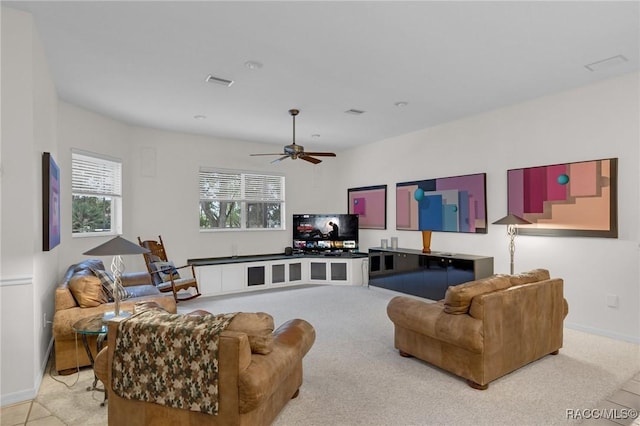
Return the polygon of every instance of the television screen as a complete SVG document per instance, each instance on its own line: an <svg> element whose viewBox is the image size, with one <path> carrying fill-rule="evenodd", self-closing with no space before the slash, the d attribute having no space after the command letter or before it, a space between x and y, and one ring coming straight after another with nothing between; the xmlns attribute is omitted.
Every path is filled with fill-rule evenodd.
<svg viewBox="0 0 640 426"><path fill-rule="evenodd" d="M308 252L319 251L353 251L358 249L358 215L352 214L294 214L292 223L293 227L293 248L299 250Z"/></svg>

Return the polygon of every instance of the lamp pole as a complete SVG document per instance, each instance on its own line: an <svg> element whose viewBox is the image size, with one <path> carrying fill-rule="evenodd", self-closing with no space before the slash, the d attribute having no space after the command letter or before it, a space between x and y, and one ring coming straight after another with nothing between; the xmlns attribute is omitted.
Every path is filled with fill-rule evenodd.
<svg viewBox="0 0 640 426"><path fill-rule="evenodd" d="M507 225L507 233L510 240L509 244L510 262L510 274L513 275L514 273L514 264L515 242L515 238L517 234L517 226L523 224L531 224L531 222L513 214L508 214L508 215L492 223L495 224Z"/></svg>
<svg viewBox="0 0 640 426"><path fill-rule="evenodd" d="M510 258L510 274L513 275L514 273L514 264L515 242L515 238L517 231L516 225L511 224L507 226L507 232L509 236L510 240L509 246Z"/></svg>

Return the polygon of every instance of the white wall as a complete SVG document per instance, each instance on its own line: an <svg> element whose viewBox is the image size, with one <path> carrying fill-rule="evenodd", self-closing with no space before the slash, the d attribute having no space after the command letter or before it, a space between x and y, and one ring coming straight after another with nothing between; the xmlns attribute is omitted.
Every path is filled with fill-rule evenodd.
<svg viewBox="0 0 640 426"><path fill-rule="evenodd" d="M71 191L71 152L73 148L104 155L122 160L123 174L123 237L131 239L131 219L135 211L129 207L132 199L131 189L132 185L131 179L132 171L130 129L128 125L60 101L58 111L59 143L58 163L63 172L61 182L61 227L62 231L61 244L64 248L60 260L58 272L61 277L68 266L88 258L82 253L114 237L72 237L71 204L72 200ZM111 259L103 258L107 268Z"/></svg>
<svg viewBox="0 0 640 426"><path fill-rule="evenodd" d="M2 43L2 63L1 166L0 171L1 187L0 230L1 234L0 281L1 326L0 349L0 388L2 405L34 397L40 384L51 342L51 327L44 324L44 317L51 321L53 313L53 295L57 279L59 247L49 252L42 252L42 152L51 152L57 160L56 137L56 118L57 96L40 41L29 14L2 7L1 25Z"/></svg>
<svg viewBox="0 0 640 426"><path fill-rule="evenodd" d="M353 166L342 168L341 188L388 184L388 222L386 231L361 230L361 238L364 246L379 246L380 239L398 235L401 247L422 248L420 232L395 231L395 184L399 182L483 172L487 172L487 199L489 224L507 214L506 171L513 168L613 157L619 158L618 239L519 236L516 241L515 270L521 271L539 267L548 268L553 276L565 279L565 295L569 302L570 312L565 324L572 327L627 340L640 341L640 303L638 262L639 162L639 74L635 73L591 86L553 95L357 148L341 154L340 161ZM487 235L433 233L431 249L494 256L496 273L509 272L508 242L504 226L490 225ZM605 298L607 294L618 295L620 303L618 308L606 307Z"/></svg>
<svg viewBox="0 0 640 426"><path fill-rule="evenodd" d="M199 199L198 172L201 167L210 167L279 173L285 175L287 196L286 217L295 212L331 212L331 199L342 200L344 194L333 192L336 166L332 159L325 160L322 167L314 167L306 162L288 160L275 164L270 163L270 157L250 157L248 153L265 151L265 145L233 140L226 140L126 125L61 101L59 110L60 122L60 164L66 170L70 170L72 149L80 149L123 159L123 236L136 243L138 235L143 239L151 239L161 235L171 258L176 264L184 264L187 259L232 255L232 245L236 248L237 254L280 253L291 243L290 228L284 231L216 232L201 232L199 228L198 207ZM68 175L62 182L63 201L62 224L65 251L60 263L60 275L71 264L87 258L80 253L109 239L105 237L71 237L71 181ZM145 270L142 256L132 256L124 259L128 271Z"/></svg>

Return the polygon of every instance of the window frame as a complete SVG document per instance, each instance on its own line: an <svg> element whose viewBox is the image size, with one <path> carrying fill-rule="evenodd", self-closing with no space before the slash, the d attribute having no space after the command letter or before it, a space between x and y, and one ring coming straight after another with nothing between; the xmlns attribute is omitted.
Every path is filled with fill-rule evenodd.
<svg viewBox="0 0 640 426"><path fill-rule="evenodd" d="M199 192L198 211L198 226L200 232L226 232L249 231L281 231L286 230L286 179L284 174L279 173L218 168L201 166L198 175ZM204 228L200 224L202 209L202 202L237 202L240 210L240 227L214 227ZM249 205L254 203L279 204L280 208L280 227L247 227ZM205 197L204 193L208 190L203 187L207 183L202 177L209 174L208 179L215 179L214 174L226 175L227 180L234 175L238 176L238 185L234 189L238 192L230 191L226 188L219 188L218 192L224 196L218 197L211 195ZM264 184L273 179L281 180L276 195L267 196L262 192L258 193L250 184L251 181L255 182L255 178L264 178Z"/></svg>
<svg viewBox="0 0 640 426"><path fill-rule="evenodd" d="M71 230L73 238L122 235L122 189L123 185L122 172L122 160L118 158L92 152L76 149L71 149L71 158L71 209L72 221ZM111 208L111 225L108 231L75 232L73 229L73 199L77 196L84 196L100 198L110 198ZM98 175L105 175L103 181L92 186L85 181L83 186L75 179L78 175L73 171L77 171L76 165L76 161L83 161L90 163L97 167L104 166ZM110 178L113 182L104 182Z"/></svg>

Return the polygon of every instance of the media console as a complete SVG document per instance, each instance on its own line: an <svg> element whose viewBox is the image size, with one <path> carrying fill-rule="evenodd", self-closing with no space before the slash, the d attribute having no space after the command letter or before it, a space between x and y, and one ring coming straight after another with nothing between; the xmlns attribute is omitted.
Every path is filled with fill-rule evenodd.
<svg viewBox="0 0 640 426"><path fill-rule="evenodd" d="M194 265L201 294L206 295L226 294L304 284L363 285L366 274L365 264L368 257L366 253L344 253L333 256L307 254L289 256L281 254L260 255L195 259L189 259L186 263Z"/></svg>
<svg viewBox="0 0 640 426"><path fill-rule="evenodd" d="M369 253L369 285L393 290L433 300L443 300L447 287L490 276L493 274L493 257L489 257L455 253L436 252L424 253L420 250L404 249L400 248L394 249L370 248Z"/></svg>

